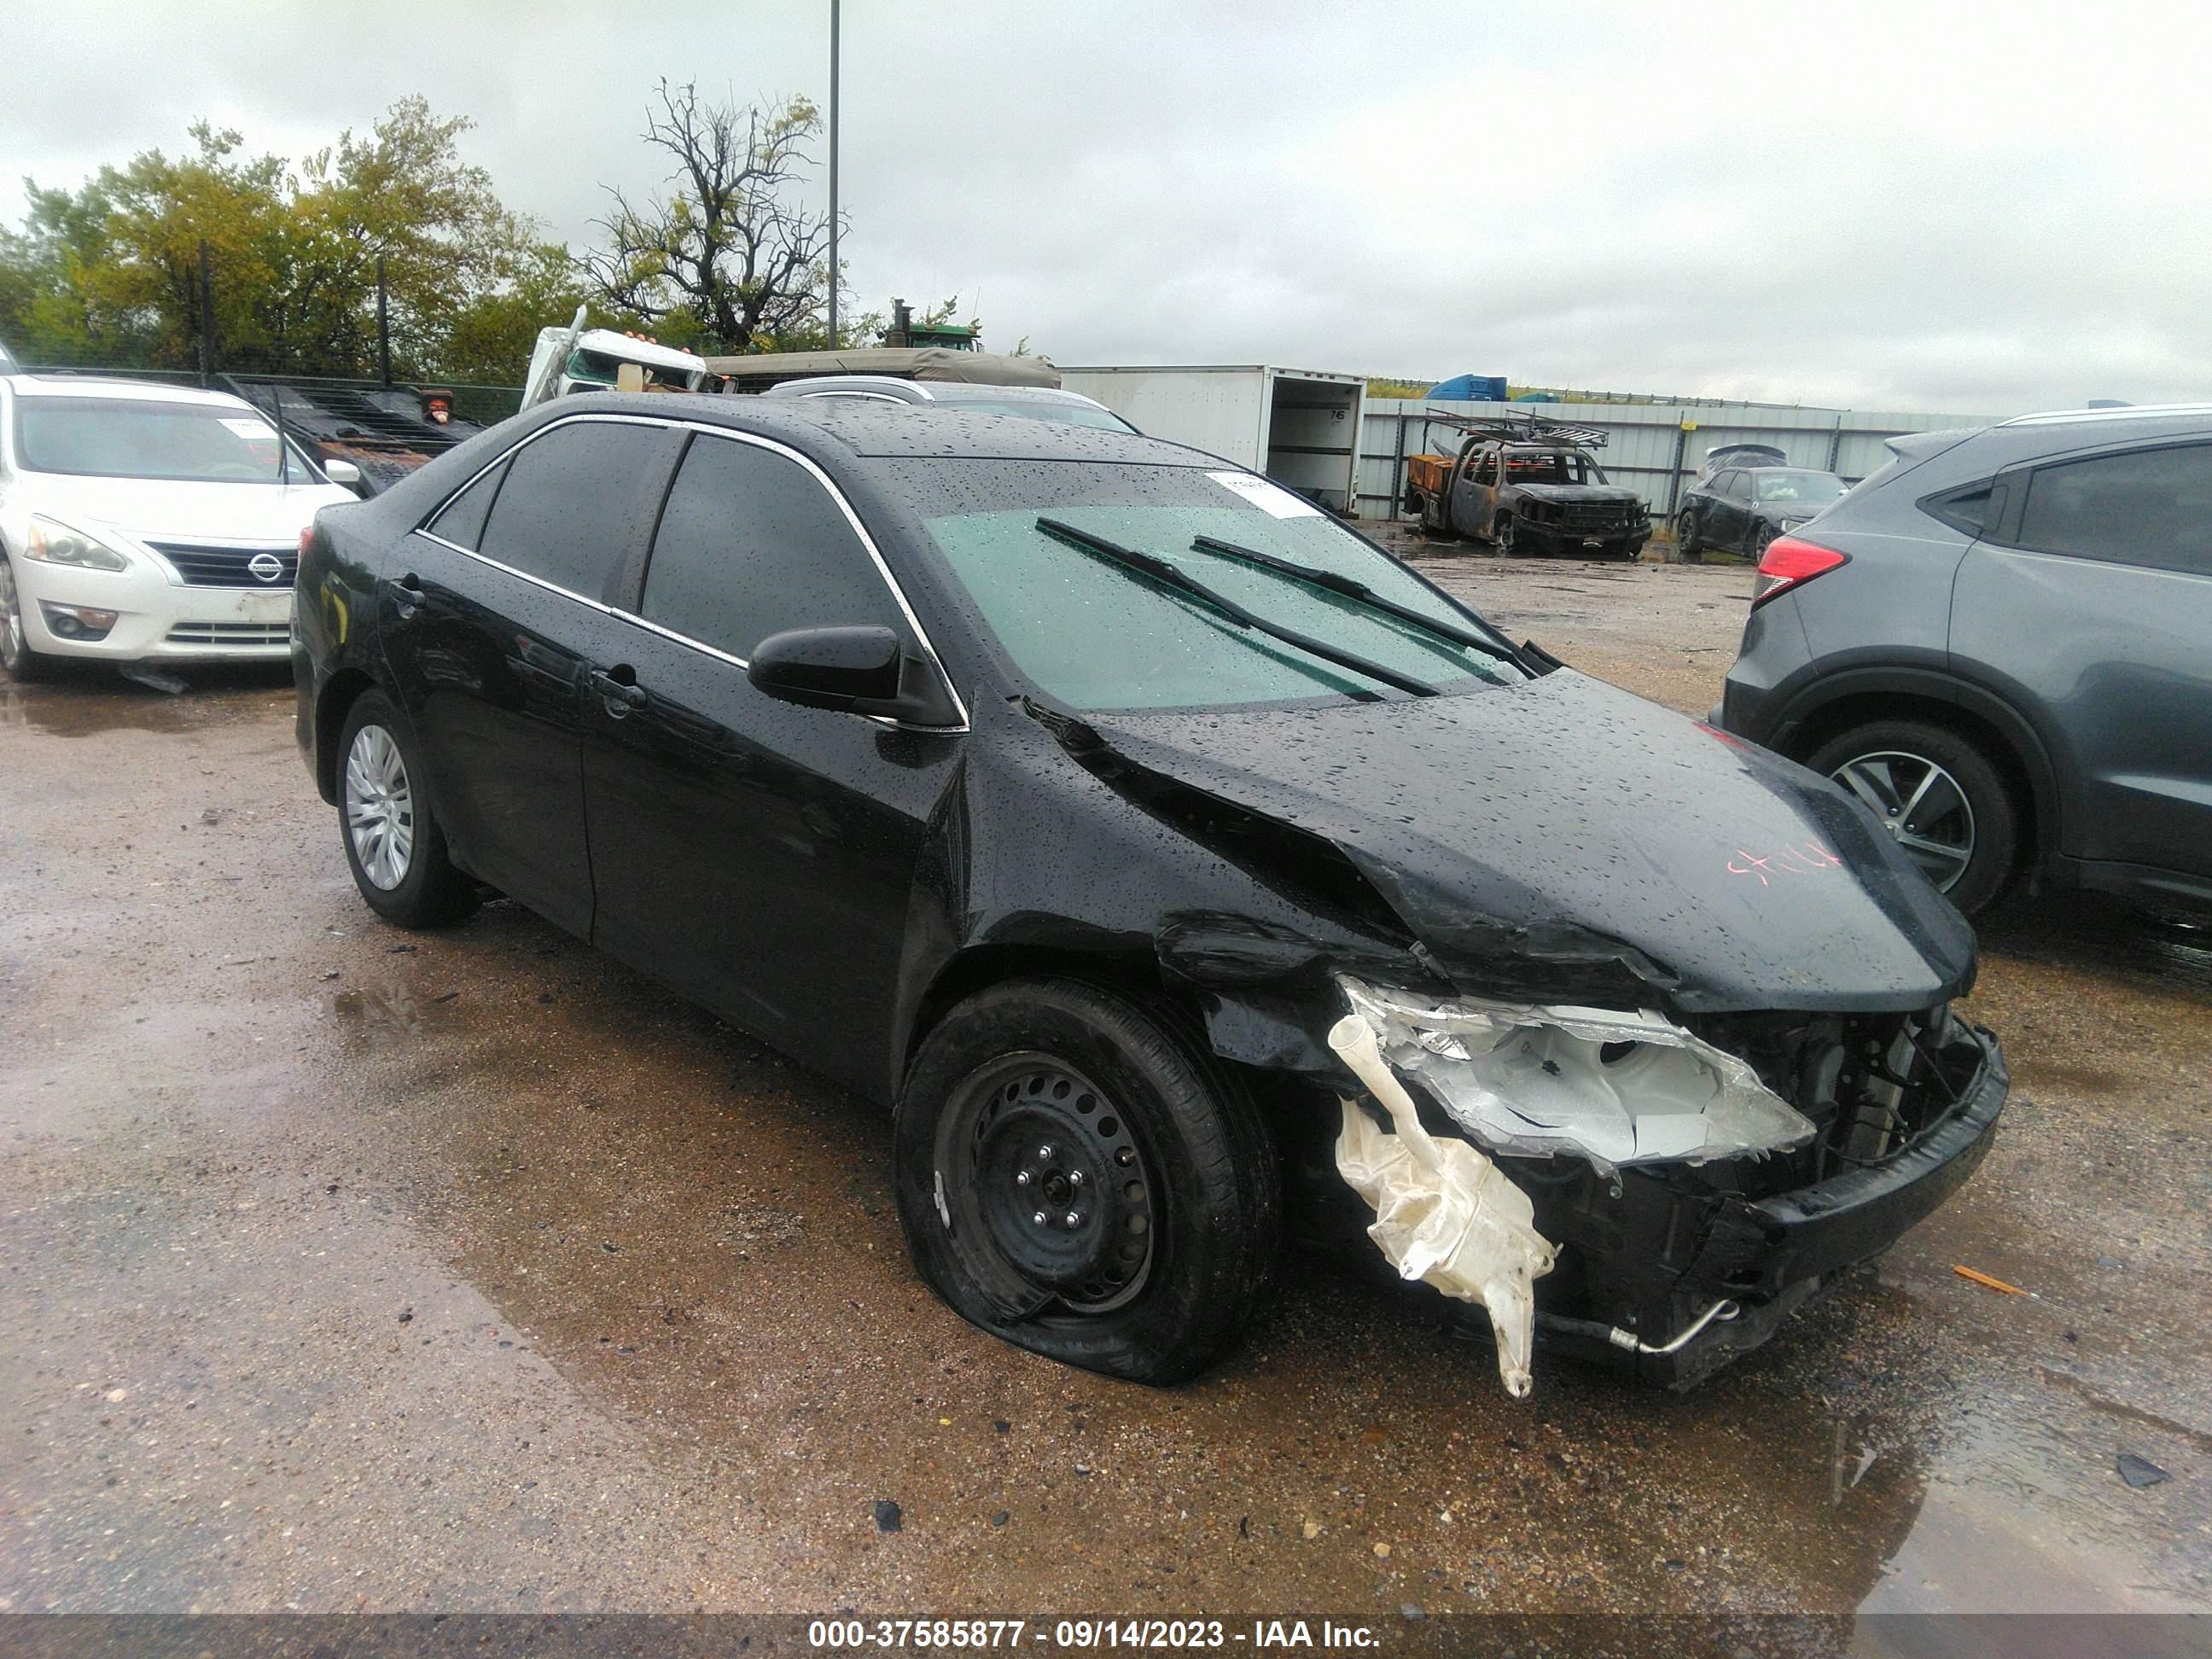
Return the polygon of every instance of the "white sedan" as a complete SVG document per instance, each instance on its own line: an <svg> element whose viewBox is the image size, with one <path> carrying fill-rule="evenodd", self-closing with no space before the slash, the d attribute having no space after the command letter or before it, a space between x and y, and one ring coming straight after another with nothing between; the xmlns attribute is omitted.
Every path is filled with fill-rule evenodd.
<svg viewBox="0 0 2212 1659"><path fill-rule="evenodd" d="M292 590L301 535L321 507L356 499L337 482L353 469L333 462L327 474L248 403L225 393L116 379L0 375L0 663L17 679L33 678L53 658L92 658L128 662L284 658L289 653Z"/></svg>

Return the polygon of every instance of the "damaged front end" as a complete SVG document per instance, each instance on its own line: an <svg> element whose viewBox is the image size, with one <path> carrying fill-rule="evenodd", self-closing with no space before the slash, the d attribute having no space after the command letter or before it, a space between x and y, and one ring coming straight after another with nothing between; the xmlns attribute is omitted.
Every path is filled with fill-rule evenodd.
<svg viewBox="0 0 2212 1659"><path fill-rule="evenodd" d="M1350 1099L1335 1151L1339 1173L1377 1212L1369 1234L1401 1274L1486 1307L1497 1337L1501 1378L1516 1396L1528 1392L1531 1342L1628 1367L1642 1379L1686 1389L1771 1334L1782 1319L1849 1267L1875 1256L1946 1199L1979 1163L2004 1100L2008 1079L1994 1039L1938 1007L1914 1015L1711 1015L1691 1030L1656 1015L1387 992L1348 976L1339 979L1349 1012L1330 1033L1330 1045L1391 1122L1388 1133Z"/></svg>

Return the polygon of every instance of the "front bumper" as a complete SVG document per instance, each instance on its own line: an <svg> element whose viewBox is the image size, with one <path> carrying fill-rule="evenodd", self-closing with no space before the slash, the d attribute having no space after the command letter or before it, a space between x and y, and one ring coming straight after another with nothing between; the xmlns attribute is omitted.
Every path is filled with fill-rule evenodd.
<svg viewBox="0 0 2212 1659"><path fill-rule="evenodd" d="M1640 1381L1686 1389L1773 1334L1784 1317L1855 1267L1878 1255L1953 1194L1986 1156L2008 1091L2008 1075L1995 1036L1984 1030L1961 1027L1980 1056L1957 1102L1898 1152L1880 1163L1779 1194L1755 1198L1728 1192L1703 1192L1663 1170L1621 1170L1619 1196L1529 1181L1540 1232L1568 1243L1581 1259L1581 1305L1566 1316L1539 1310L1537 1334L1543 1347L1632 1370ZM1608 1338L1609 1329L1632 1331L1653 1346L1663 1346L1704 1310L1723 1300L1737 1304L1736 1317L1714 1321L1672 1354L1628 1352Z"/></svg>
<svg viewBox="0 0 2212 1659"><path fill-rule="evenodd" d="M1564 554L1602 552L1615 550L1632 552L1640 550L1649 540L1652 532L1650 523L1592 527L1573 527L1524 520L1516 526L1516 539L1535 550Z"/></svg>
<svg viewBox="0 0 2212 1659"><path fill-rule="evenodd" d="M190 586L175 582L141 558L124 572L87 570L26 559L14 561L27 639L33 650L57 657L118 661L281 659L289 653L293 590L289 585L248 588ZM115 611L118 619L99 640L72 639L56 635L47 625L41 601Z"/></svg>

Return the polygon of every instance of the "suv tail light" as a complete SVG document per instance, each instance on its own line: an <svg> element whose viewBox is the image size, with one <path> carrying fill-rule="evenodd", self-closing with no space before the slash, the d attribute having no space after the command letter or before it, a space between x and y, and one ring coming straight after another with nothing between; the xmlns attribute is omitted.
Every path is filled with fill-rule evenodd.
<svg viewBox="0 0 2212 1659"><path fill-rule="evenodd" d="M1753 608L1784 592L1849 562L1849 555L1794 536L1785 535L1776 538L1769 545L1759 563L1752 600Z"/></svg>

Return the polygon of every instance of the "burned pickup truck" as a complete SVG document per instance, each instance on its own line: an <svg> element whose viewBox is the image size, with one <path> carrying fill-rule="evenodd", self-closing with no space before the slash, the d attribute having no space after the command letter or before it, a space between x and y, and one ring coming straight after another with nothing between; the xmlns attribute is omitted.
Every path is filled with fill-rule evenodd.
<svg viewBox="0 0 2212 1659"><path fill-rule="evenodd" d="M1451 453L1424 453L1407 456L1401 506L1431 534L1487 542L1503 554L1577 554L1636 559L1653 531L1646 507L1637 491L1611 483L1589 452L1605 444L1604 431L1542 419L1474 418L1431 411L1425 429L1441 425L1462 435Z"/></svg>

